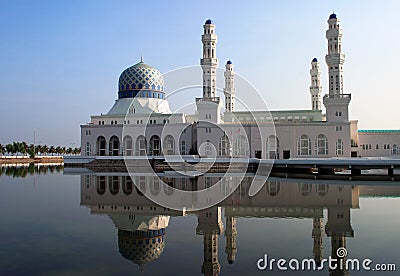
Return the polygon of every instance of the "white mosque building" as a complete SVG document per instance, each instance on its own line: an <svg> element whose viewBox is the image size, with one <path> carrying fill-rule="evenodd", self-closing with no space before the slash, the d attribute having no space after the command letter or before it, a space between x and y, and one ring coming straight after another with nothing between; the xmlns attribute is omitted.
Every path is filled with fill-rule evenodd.
<svg viewBox="0 0 400 276"><path fill-rule="evenodd" d="M349 106L352 96L343 89L345 56L342 51L342 31L339 18L334 13L329 16L326 34L328 50L325 60L328 67L329 81L327 94L322 97L322 87L320 81L320 64L317 58L312 59L310 72L311 82L310 88L311 110L253 111L235 111L235 78L234 65L230 60L226 61L224 74L225 82L224 92L225 100L216 95L216 84L218 61L216 54L217 38L213 21L209 19L204 24L204 32L202 36L203 54L201 65L203 72L203 92L202 97L194 99L198 110L193 114L171 112L166 96L163 75L157 70L141 61L123 71L119 78L118 97L113 106L106 114L92 116L89 123L81 126L81 140L82 156L145 156L198 154L202 156L237 157L272 159L334 157L398 156L400 152L400 130L358 130L357 121L349 119ZM325 107L326 113L322 113L322 103Z"/></svg>

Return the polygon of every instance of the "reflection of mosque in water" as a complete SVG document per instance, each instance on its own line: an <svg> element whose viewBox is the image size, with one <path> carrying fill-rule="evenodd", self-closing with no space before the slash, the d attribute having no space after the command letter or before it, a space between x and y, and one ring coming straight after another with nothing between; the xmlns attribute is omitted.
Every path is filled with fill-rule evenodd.
<svg viewBox="0 0 400 276"><path fill-rule="evenodd" d="M318 265L323 258L323 238L325 234L331 239L331 256L335 259L337 248L346 247L346 238L355 236L350 221L350 209L359 208L359 197L364 192L369 196L382 192L386 194L394 193L399 196L400 189L395 188L388 189L366 186L296 183L277 181L267 181L261 190L253 197L248 196L248 189L251 183L251 177L245 177L232 195L215 207L193 213L198 217L198 224L195 233L203 236L204 248L204 258L201 270L204 275L217 275L220 271L220 263L218 257L218 236L224 232L226 243L225 253L229 264L234 263L237 251L236 239L237 235L236 218L252 217L295 218L312 219L312 232L313 246L312 251L315 261ZM89 206L92 214L107 214L112 220L118 229L118 244L121 255L142 267L146 264L160 257L165 247L165 235L170 216L182 216L186 213L161 207L146 198L136 187L129 176L121 175L81 175L81 205ZM175 187L188 190L192 189L193 185L197 186L208 182L215 183L215 179L208 179L204 175L196 178L171 178L162 180L170 183ZM151 176L141 176L134 179L142 189L148 188L155 193L161 186L157 184L157 177ZM338 269L334 271L330 271L330 275L348 275L348 271ZM324 228L324 209L327 209L327 221ZM220 209L224 208L225 222L225 228Z"/></svg>

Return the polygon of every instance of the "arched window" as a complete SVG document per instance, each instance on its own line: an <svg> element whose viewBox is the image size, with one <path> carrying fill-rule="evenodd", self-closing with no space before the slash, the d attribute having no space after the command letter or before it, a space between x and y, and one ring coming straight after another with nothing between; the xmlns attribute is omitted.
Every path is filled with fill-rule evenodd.
<svg viewBox="0 0 400 276"><path fill-rule="evenodd" d="M111 194L116 195L119 191L119 177L117 176L109 176L109 180L108 178L109 184L109 189Z"/></svg>
<svg viewBox="0 0 400 276"><path fill-rule="evenodd" d="M302 135L301 135L298 141L298 146L297 144L298 151L298 155L310 155L312 154L311 141L310 137L304 134Z"/></svg>
<svg viewBox="0 0 400 276"><path fill-rule="evenodd" d="M180 150L180 154L182 155L186 155L187 153L186 145L186 141L181 141Z"/></svg>
<svg viewBox="0 0 400 276"><path fill-rule="evenodd" d="M336 143L336 155L338 156L343 155L343 141L340 139L338 139Z"/></svg>
<svg viewBox="0 0 400 276"><path fill-rule="evenodd" d="M267 139L267 158L270 159L279 159L279 142L278 138L274 135L270 135Z"/></svg>
<svg viewBox="0 0 400 276"><path fill-rule="evenodd" d="M136 155L139 156L145 156L147 152L147 142L145 137L141 135L137 138L135 147L136 151Z"/></svg>
<svg viewBox="0 0 400 276"><path fill-rule="evenodd" d="M96 147L97 155L100 156L105 156L106 154L106 140L104 136L100 136L97 138Z"/></svg>
<svg viewBox="0 0 400 276"><path fill-rule="evenodd" d="M237 136L234 142L234 156L237 157L249 157L249 143L247 137L243 135Z"/></svg>
<svg viewBox="0 0 400 276"><path fill-rule="evenodd" d="M119 154L119 149L120 145L119 140L117 136L113 136L110 138L109 145L109 155L112 156L118 156Z"/></svg>
<svg viewBox="0 0 400 276"><path fill-rule="evenodd" d="M307 196L311 193L312 189L312 184L301 183L303 184L299 184L299 189L302 196Z"/></svg>
<svg viewBox="0 0 400 276"><path fill-rule="evenodd" d="M96 178L96 187L97 193L101 195L105 193L106 187L106 177L104 176L99 176L97 177Z"/></svg>
<svg viewBox="0 0 400 276"><path fill-rule="evenodd" d="M163 154L166 155L171 155L175 154L175 142L173 136L169 135L168 135L164 138L163 149Z"/></svg>
<svg viewBox="0 0 400 276"><path fill-rule="evenodd" d="M124 194L129 195L132 193L133 189L133 182L130 176L123 176L122 179L122 187Z"/></svg>
<svg viewBox="0 0 400 276"><path fill-rule="evenodd" d="M397 155L399 152L398 148L396 144L394 144L392 150L393 155Z"/></svg>
<svg viewBox="0 0 400 276"><path fill-rule="evenodd" d="M124 155L128 156L132 156L133 154L133 146L132 137L128 135L126 137L125 135L123 146L124 144Z"/></svg>
<svg viewBox="0 0 400 276"><path fill-rule="evenodd" d="M327 137L323 134L319 134L316 139L315 148L316 146L316 155L327 155L328 153L328 142Z"/></svg>
<svg viewBox="0 0 400 276"><path fill-rule="evenodd" d="M88 141L86 144L85 151L86 156L90 156L91 154L91 145Z"/></svg>
<svg viewBox="0 0 400 276"><path fill-rule="evenodd" d="M160 140L159 136L155 135L154 135L150 138L149 149L149 155L152 156L159 156L161 153L161 149Z"/></svg>
<svg viewBox="0 0 400 276"><path fill-rule="evenodd" d="M219 156L224 157L229 157L230 155L230 142L226 134L225 134L220 138L219 142L219 146L218 148L219 152Z"/></svg>
<svg viewBox="0 0 400 276"><path fill-rule="evenodd" d="M329 187L329 185L323 184L318 184L316 188L317 190L318 195L321 196L325 196L327 194Z"/></svg>
<svg viewBox="0 0 400 276"><path fill-rule="evenodd" d="M153 195L158 195L160 193L161 187L160 179L156 176L152 178L154 179L153 180L150 186L150 191L152 194Z"/></svg>
<svg viewBox="0 0 400 276"><path fill-rule="evenodd" d="M204 145L204 155L207 157L211 157L212 153L212 148L210 140L207 140L205 144Z"/></svg>
<svg viewBox="0 0 400 276"><path fill-rule="evenodd" d="M272 197L277 196L280 190L280 182L276 181L269 181L267 185L267 188L268 194Z"/></svg>

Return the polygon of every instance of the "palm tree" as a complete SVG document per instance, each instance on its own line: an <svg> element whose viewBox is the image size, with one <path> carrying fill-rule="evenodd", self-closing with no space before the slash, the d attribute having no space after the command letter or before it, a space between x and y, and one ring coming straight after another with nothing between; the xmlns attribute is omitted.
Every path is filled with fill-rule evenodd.
<svg viewBox="0 0 400 276"><path fill-rule="evenodd" d="M7 144L6 146L6 150L8 154L13 154L14 150L13 148L13 144Z"/></svg>
<svg viewBox="0 0 400 276"><path fill-rule="evenodd" d="M52 156L55 152L55 147L54 146L50 146L49 150L49 154L50 152Z"/></svg>
<svg viewBox="0 0 400 276"><path fill-rule="evenodd" d="M49 149L47 145L43 145L42 150L43 154L48 154L49 153Z"/></svg>

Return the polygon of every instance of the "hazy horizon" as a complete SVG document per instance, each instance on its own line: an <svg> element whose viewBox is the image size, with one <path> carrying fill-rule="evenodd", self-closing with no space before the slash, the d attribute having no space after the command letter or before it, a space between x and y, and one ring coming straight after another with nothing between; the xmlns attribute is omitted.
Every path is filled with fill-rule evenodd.
<svg viewBox="0 0 400 276"><path fill-rule="evenodd" d="M208 17L214 20L218 37L217 52L220 68L229 58L234 62L236 72L245 78L257 88L271 110L298 109L310 109L310 80L309 71L312 58L317 57L321 64L323 95L327 90L327 69L325 61L327 46L325 35L329 15L334 11L340 19L343 30L343 51L347 57L344 66L344 93L353 93L350 105L350 119L359 121L359 129L400 129L399 93L396 93L396 80L400 72L396 62L400 57L398 49L400 39L397 20L400 1L364 1L325 3L317 3L310 1L291 1L285 2L259 1L246 4L238 1L216 2L206 8L203 2L191 3L182 1L153 3L125 1L68 1L64 2L44 1L12 1L0 3L1 40L0 45L0 91L2 100L0 142L4 144L14 141L33 142L33 133L36 132L36 142L65 146L80 145L80 125L90 121L90 116L107 112L117 97L117 84L120 73L126 68L138 62L142 53L146 63L158 69L163 73L186 66L198 65L202 54L201 34L204 22Z"/></svg>

